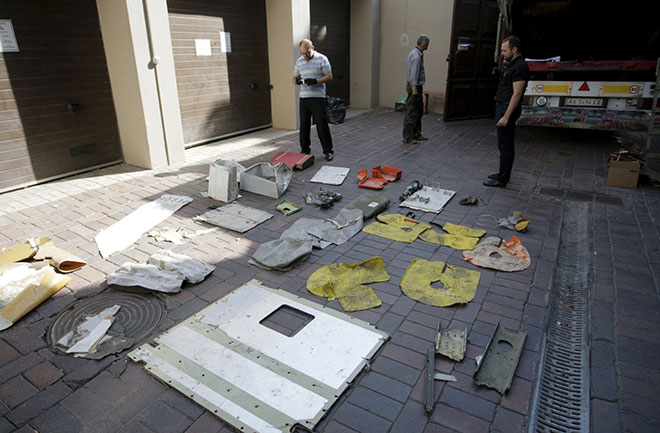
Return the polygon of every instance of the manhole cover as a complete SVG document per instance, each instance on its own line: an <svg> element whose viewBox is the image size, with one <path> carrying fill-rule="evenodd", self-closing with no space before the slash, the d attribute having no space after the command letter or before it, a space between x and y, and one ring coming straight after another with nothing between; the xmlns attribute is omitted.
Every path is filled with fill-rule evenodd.
<svg viewBox="0 0 660 433"><path fill-rule="evenodd" d="M95 353L88 353L85 357L91 359L100 359L112 353L116 353L128 348L154 331L160 324L165 314L165 305L156 295L114 291L109 291L96 295L81 299L64 311L54 320L47 333L47 341L49 345L59 350L67 350L56 344L61 338L78 327L86 317L97 314L107 308L117 305L121 307L115 316L115 320L106 335L116 337L112 343L99 346Z"/></svg>

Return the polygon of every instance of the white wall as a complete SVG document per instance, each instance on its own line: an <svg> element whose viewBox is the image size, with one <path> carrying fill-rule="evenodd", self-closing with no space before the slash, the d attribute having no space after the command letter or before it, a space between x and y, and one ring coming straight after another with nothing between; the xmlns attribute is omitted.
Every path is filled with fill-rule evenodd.
<svg viewBox="0 0 660 433"><path fill-rule="evenodd" d="M380 43L380 25L381 13L380 8L381 0L352 0L350 12L350 95L351 107L362 109L378 106L379 93Z"/></svg>
<svg viewBox="0 0 660 433"><path fill-rule="evenodd" d="M270 80L273 87L271 91L271 107L273 127L293 130L297 128L298 105L298 88L292 82L295 61L300 55L298 43L302 39L310 37L310 19L309 0L266 0L268 51Z"/></svg>
<svg viewBox="0 0 660 433"><path fill-rule="evenodd" d="M397 98L406 96L405 86L406 82L405 71L407 54L415 47L417 37L423 33L428 34L430 38L429 48L424 54L426 81L425 90L445 92L448 67L447 58L449 51L454 0L382 0L381 27L380 68L380 81L379 106L393 108ZM442 110L439 105L430 106L430 111Z"/></svg>

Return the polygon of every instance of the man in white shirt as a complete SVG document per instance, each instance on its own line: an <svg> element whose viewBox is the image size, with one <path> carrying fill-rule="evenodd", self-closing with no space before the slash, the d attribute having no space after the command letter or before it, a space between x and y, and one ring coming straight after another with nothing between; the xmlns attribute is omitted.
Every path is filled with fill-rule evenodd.
<svg viewBox="0 0 660 433"><path fill-rule="evenodd" d="M312 116L317 127L317 132L326 160L331 161L334 156L332 139L328 123L325 83L332 79L332 71L330 63L326 56L314 50L314 45L310 39L302 39L299 44L301 56L296 60L293 79L294 84L301 85L299 97L300 129L300 138L301 152L305 154L311 154L310 130Z"/></svg>

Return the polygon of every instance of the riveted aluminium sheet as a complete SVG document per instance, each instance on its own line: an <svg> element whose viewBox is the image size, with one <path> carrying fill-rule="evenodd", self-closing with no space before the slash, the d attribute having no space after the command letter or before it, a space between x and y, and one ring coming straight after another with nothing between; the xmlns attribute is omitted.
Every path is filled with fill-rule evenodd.
<svg viewBox="0 0 660 433"><path fill-rule="evenodd" d="M405 207L426 212L440 213L449 200L455 195L455 191L447 190L438 187L428 186L423 186L422 188L413 194L404 201L399 204L400 207Z"/></svg>
<svg viewBox="0 0 660 433"><path fill-rule="evenodd" d="M367 323L283 291L268 288L253 280L191 317L158 338L155 346L145 344L128 355L134 360L145 362L148 370L241 431L268 432L288 432L296 425L312 430L330 407L366 365L388 336ZM312 320L293 336L287 336L261 324L263 320L284 305L313 316Z"/></svg>

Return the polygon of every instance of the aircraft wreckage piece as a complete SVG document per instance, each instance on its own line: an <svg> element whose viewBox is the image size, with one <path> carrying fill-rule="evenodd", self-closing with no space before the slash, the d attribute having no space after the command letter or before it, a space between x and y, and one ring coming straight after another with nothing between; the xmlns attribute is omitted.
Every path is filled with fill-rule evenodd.
<svg viewBox="0 0 660 433"><path fill-rule="evenodd" d="M502 394L506 393L510 387L522 352L527 332L523 331L516 333L508 332L498 323L497 327L486 348L486 350L474 374L474 380L476 384L490 387L497 390Z"/></svg>
<svg viewBox="0 0 660 433"><path fill-rule="evenodd" d="M169 384L242 432L274 432L311 431L389 337L367 323L286 292L266 287L256 280L252 280L157 338L155 347L147 343L128 354L132 360L144 362L149 372ZM284 311L294 311L298 317L307 317L291 334L285 334L268 325L268 319Z"/></svg>
<svg viewBox="0 0 660 433"><path fill-rule="evenodd" d="M441 329L440 324L438 324L435 346L435 351L455 361L459 362L463 359L466 350L467 334L467 329L459 330L461 329Z"/></svg>

